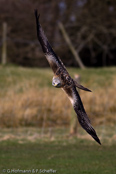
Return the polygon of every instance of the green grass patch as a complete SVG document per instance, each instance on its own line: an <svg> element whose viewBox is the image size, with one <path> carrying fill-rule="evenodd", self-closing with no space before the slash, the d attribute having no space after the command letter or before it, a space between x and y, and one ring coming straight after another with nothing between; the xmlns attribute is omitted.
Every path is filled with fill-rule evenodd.
<svg viewBox="0 0 116 174"><path fill-rule="evenodd" d="M31 142L20 144L15 141L9 141L1 142L0 145L0 168L1 174L3 169L7 170L8 169L14 169L27 170L38 169L38 173L40 173L40 169L47 169L45 170L51 169L56 170L56 173L71 174L112 174L110 173L115 174L116 170L116 156L115 145L108 146L104 145L100 146L94 143L90 144L89 141L81 140L76 139L75 141L68 141L68 142L63 140L58 142L58 141L45 142L39 141L41 142L31 143Z"/></svg>
<svg viewBox="0 0 116 174"><path fill-rule="evenodd" d="M83 135L87 135L85 131L80 128L78 130L78 134L81 134L80 138L77 136L69 137L69 128L52 128L52 138L49 134L49 129L45 129L42 137L41 134L43 129L34 128L2 129L0 135L0 172L1 174L4 168L6 172L12 169L17 170L17 169L24 170L38 170L37 173L43 173L39 170L46 170L53 169L56 173L61 174L59 173L68 174L109 174L115 174L116 170L116 149L115 151L116 144L116 140L115 136L113 141L112 138L115 132L115 127L109 127L109 126L104 129L105 133L101 140L102 145L98 145L91 137L91 141L88 137L87 139L83 138ZM100 137L104 127L95 127ZM27 173L29 172L24 172Z"/></svg>
<svg viewBox="0 0 116 174"><path fill-rule="evenodd" d="M28 81L35 80L37 85L41 88L42 87L52 87L51 83L53 75L52 70L49 68L25 68L17 66L0 66L0 90L6 89L15 85L25 81L26 80ZM96 83L97 87L103 87L110 84L114 76L115 74L116 76L116 68L114 67L110 68L93 68L82 70L78 68L67 68L73 79L74 75L75 74L79 74L81 77L81 82L85 84L89 84L91 87L95 85Z"/></svg>
<svg viewBox="0 0 116 174"><path fill-rule="evenodd" d="M81 82L88 85L92 88L101 88L101 87L103 88L107 86L112 84L113 79L116 74L116 68L114 67L110 67L112 68L88 68L83 70L74 68L75 69L70 68L72 69L69 69L70 74L71 72L72 78L76 72L77 73L81 76Z"/></svg>

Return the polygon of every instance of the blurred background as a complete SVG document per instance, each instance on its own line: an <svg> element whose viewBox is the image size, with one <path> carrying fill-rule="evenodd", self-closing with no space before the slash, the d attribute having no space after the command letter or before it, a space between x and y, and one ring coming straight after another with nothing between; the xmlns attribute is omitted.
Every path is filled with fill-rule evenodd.
<svg viewBox="0 0 116 174"><path fill-rule="evenodd" d="M44 67L48 66L47 60L43 59L43 53L38 51L42 49L38 45L36 34L36 30L34 14L34 9L38 9L38 12L41 16L40 21L50 42L54 49L62 59L66 66L78 67L78 64L75 60L68 46L67 45L61 32L59 31L58 22L62 22L67 33L75 49L81 58L84 65L88 67L99 67L116 65L116 29L116 2L111 0L100 1L94 0L95 1L89 0L59 0L55 1L53 0L49 1L45 0L16 0L18 1L12 0L9 1L5 0L1 0L0 3L0 47L2 44L3 23L6 22L7 24L7 53L8 51L7 61L10 63L14 63L20 65L34 67Z"/></svg>
<svg viewBox="0 0 116 174"><path fill-rule="evenodd" d="M0 171L4 168L25 169L37 168L55 169L61 173L104 173L115 173L116 169L116 155L115 151L116 141L116 67L116 1L112 0L106 0L102 1L94 0L49 0L0 0L0 131L1 164ZM92 93L83 91L79 91L81 97L86 111L103 145L100 148L89 135L82 129L78 123L77 118L70 103L67 98L66 94L61 90L52 87L52 80L53 74L43 53L40 45L37 39L34 11L37 8L40 15L40 22L50 43L57 54L66 66L72 78L76 79L84 86L92 90ZM17 165L15 162L17 159Z"/></svg>

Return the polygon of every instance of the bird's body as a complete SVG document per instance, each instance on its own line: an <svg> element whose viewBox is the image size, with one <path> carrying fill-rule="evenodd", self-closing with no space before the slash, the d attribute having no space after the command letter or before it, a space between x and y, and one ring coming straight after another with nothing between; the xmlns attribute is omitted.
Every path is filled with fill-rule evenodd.
<svg viewBox="0 0 116 174"><path fill-rule="evenodd" d="M47 37L46 37L42 28L39 22L39 17L37 13L37 10L35 10L36 23L37 27L37 36L40 43L42 47L44 53L54 73L53 79L52 81L52 85L58 88L62 88L66 93L71 102L74 109L77 115L78 120L81 125L99 144L101 144L99 139L95 131L91 125L88 117L83 106L81 99L76 89L76 87L86 91L90 91L90 90L84 87L73 80L66 69L64 65L60 59L53 50L51 46L48 41Z"/></svg>

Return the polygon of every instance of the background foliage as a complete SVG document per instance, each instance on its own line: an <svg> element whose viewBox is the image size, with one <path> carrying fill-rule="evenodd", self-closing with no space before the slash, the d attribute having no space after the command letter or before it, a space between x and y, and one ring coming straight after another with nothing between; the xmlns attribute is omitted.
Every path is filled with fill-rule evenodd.
<svg viewBox="0 0 116 174"><path fill-rule="evenodd" d="M38 11L41 15L40 21L50 42L59 56L60 56L65 64L69 66L77 66L77 63L74 59L72 55L59 30L57 23L60 21L63 23L66 30L76 50L79 54L83 62L87 66L105 66L116 65L116 58L115 60L116 52L116 19L116 2L112 0L97 1L97 0L59 0L56 1L52 0L51 1L47 0L16 0L18 1L12 0L9 1L5 0L0 0L0 46L2 46L2 24L5 20L8 26L7 33L8 57L8 61L14 63L19 64L25 66L48 66L47 62L44 58L40 47L37 40L35 22L34 13L34 9L38 8Z"/></svg>

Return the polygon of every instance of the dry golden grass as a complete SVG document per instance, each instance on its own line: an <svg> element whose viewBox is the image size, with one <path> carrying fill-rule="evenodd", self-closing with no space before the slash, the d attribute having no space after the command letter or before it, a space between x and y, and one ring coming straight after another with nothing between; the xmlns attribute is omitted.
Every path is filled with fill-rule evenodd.
<svg viewBox="0 0 116 174"><path fill-rule="evenodd" d="M68 124L70 115L70 109L71 107L69 102L67 102L67 98L63 91L49 88L38 88L34 87L34 82L31 81L31 85L30 82L26 82L26 84L19 84L23 87L23 92L17 92L19 87L20 86L14 86L16 87L7 91L5 96L0 98L0 108L1 106L0 113L0 126L10 127L27 126L34 126L32 125L39 126L46 126L63 125Z"/></svg>
<svg viewBox="0 0 116 174"><path fill-rule="evenodd" d="M2 68L3 74L1 77L1 81L2 81L1 85L4 84L4 88L0 88L1 93L0 94L0 127L8 127L31 126L40 126L44 127L48 126L50 127L62 125L69 125L70 121L72 107L65 93L60 89L52 88L47 85L47 81L47 80L51 79L51 73L43 73L42 74L43 70L35 70L37 71L21 69L20 67L16 72L16 69L11 67L11 68L3 70ZM100 124L109 123L113 124L116 123L116 97L115 93L116 87L116 77L112 74L112 83L110 87L107 82L105 86L98 85L96 89L91 93L83 91L80 91L80 95L84 104L85 109L88 115L92 122L92 124L96 124L96 125ZM98 81L99 74L95 76L98 79L90 78L92 81L91 85L88 82L89 86L94 86L93 81ZM40 87L42 80L46 81L46 84L42 86ZM82 85L84 85L88 87L87 83ZM47 77L43 80L45 75ZM5 72L6 76L4 77ZM10 76L9 74L10 71ZM102 78L103 80L103 75Z"/></svg>
<svg viewBox="0 0 116 174"><path fill-rule="evenodd" d="M107 85L106 87L102 87L102 86L96 89L94 92L90 93L86 93L82 91L81 92L80 94L85 107L88 114L92 121L93 119L94 121L94 123L99 124L105 123L115 124L116 122L116 89L116 77L114 77L112 82L111 86Z"/></svg>

